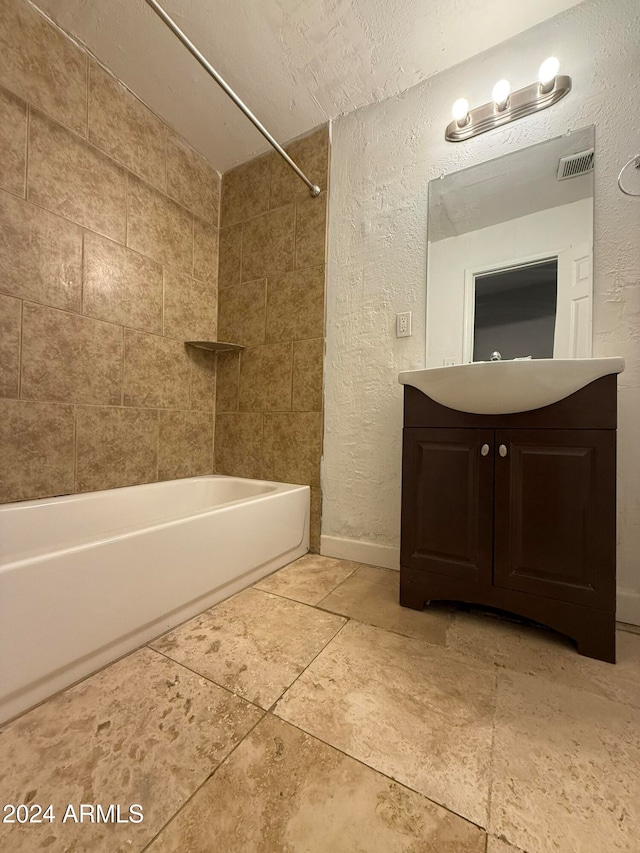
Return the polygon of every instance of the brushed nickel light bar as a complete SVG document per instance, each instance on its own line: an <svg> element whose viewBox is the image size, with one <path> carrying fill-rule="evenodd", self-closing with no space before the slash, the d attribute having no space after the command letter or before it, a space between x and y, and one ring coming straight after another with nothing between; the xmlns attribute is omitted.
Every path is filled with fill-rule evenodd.
<svg viewBox="0 0 640 853"><path fill-rule="evenodd" d="M461 142L547 108L559 101L571 91L571 77L564 75L558 75L559 63L553 56L541 64L537 82L511 93L508 80L499 80L492 89L492 102L470 110L468 102L463 98L459 99L454 103L452 111L454 119L446 128L445 139L450 142Z"/></svg>
<svg viewBox="0 0 640 853"><path fill-rule="evenodd" d="M308 187L313 198L321 193L320 187L312 183L287 153L213 67L160 5L156 0L146 0L147 3L207 72L239 108L278 153L304 182Z"/></svg>

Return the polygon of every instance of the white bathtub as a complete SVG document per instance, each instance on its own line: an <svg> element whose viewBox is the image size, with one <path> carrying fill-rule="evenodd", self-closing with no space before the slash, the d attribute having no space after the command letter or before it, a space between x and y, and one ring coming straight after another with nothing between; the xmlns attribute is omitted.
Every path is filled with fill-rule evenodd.
<svg viewBox="0 0 640 853"><path fill-rule="evenodd" d="M0 723L309 551L309 487L220 476L206 476L0 506Z"/></svg>

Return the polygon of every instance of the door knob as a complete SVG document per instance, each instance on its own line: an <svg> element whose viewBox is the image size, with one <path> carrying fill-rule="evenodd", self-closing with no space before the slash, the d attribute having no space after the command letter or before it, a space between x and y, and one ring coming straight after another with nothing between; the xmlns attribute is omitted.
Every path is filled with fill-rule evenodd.
<svg viewBox="0 0 640 853"><path fill-rule="evenodd" d="M489 454L490 450L490 445L486 443L482 445L481 452L481 456L485 457Z"/></svg>
<svg viewBox="0 0 640 853"><path fill-rule="evenodd" d="M506 445L502 444L500 444L499 449L499 455L503 458L507 456L508 451Z"/></svg>

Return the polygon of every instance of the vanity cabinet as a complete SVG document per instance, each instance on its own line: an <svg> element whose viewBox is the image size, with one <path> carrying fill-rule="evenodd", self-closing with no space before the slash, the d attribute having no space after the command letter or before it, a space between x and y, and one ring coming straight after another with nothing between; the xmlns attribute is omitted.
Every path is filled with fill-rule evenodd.
<svg viewBox="0 0 640 853"><path fill-rule="evenodd" d="M403 449L401 564L401 604L418 609L435 599L459 600L499 608L540 622L575 639L580 653L611 662L615 661L615 502L616 376L604 376L557 403L528 412L504 415L478 415L456 411L441 405L411 386L405 386L405 419Z"/></svg>

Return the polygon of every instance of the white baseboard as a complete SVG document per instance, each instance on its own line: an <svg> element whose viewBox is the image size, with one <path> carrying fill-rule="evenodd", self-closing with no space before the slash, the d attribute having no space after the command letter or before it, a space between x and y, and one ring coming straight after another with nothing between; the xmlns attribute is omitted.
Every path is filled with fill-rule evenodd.
<svg viewBox="0 0 640 853"><path fill-rule="evenodd" d="M351 539L322 535L320 542L320 553L325 556L349 560L392 569L399 570L399 547L387 546Z"/></svg>
<svg viewBox="0 0 640 853"><path fill-rule="evenodd" d="M616 621L637 625L640 625L640 592L622 588L617 589L617 598Z"/></svg>

